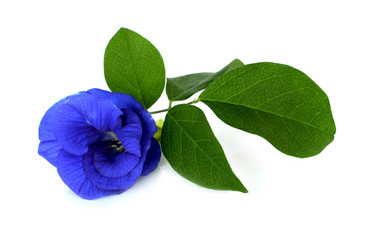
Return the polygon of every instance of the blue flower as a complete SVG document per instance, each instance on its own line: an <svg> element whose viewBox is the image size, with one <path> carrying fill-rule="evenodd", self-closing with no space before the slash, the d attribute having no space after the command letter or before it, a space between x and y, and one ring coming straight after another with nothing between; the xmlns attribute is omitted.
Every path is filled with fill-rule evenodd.
<svg viewBox="0 0 367 240"><path fill-rule="evenodd" d="M59 175L66 185L79 196L85 199L94 199L108 195L121 193L133 186L139 177L147 175L156 169L161 156L160 144L152 137L157 130L153 117L132 96L119 93L113 93L98 89L91 90L66 97L55 104L48 110L41 121L39 129L39 137L40 141L38 153L56 167Z"/></svg>

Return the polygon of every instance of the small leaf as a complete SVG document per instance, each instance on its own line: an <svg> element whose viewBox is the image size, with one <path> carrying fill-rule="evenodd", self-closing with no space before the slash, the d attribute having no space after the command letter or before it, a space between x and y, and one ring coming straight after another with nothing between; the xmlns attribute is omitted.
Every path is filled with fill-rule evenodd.
<svg viewBox="0 0 367 240"><path fill-rule="evenodd" d="M198 73L172 78L167 78L167 83L166 92L168 97L170 101L178 101L187 99L195 93L199 91L204 89L217 78L225 73L234 69L240 66L243 66L243 64L240 60L236 59L229 64L225 67L219 71L215 73Z"/></svg>
<svg viewBox="0 0 367 240"><path fill-rule="evenodd" d="M222 148L212 131L203 112L197 107L186 104L182 105L178 105L169 110L166 116L163 127L161 140L163 153L166 158L175 171L185 178L201 186L213 189L224 190L232 190L246 193L247 191L240 181L233 172L226 158Z"/></svg>
<svg viewBox="0 0 367 240"><path fill-rule="evenodd" d="M286 154L298 157L309 157L318 154L333 140L336 129L327 95L304 73L287 65L265 62L246 65L229 72L215 81L199 96L200 100L210 107L221 120L234 127L263 137L279 150Z"/></svg>
<svg viewBox="0 0 367 240"><path fill-rule="evenodd" d="M147 109L155 103L163 92L165 81L165 70L163 60L159 52L148 40L136 33L126 28L121 28L112 38L108 44L105 52L104 63L104 70L106 81L111 91L116 92L125 93L133 96Z"/></svg>

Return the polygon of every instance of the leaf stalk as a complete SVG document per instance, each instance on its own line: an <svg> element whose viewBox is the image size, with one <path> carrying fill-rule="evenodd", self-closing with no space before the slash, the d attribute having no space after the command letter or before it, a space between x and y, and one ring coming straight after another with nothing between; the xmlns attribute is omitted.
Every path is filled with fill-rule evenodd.
<svg viewBox="0 0 367 240"><path fill-rule="evenodd" d="M156 114L169 111L172 107L172 101L169 101L169 107L166 109L159 110L151 112L149 112L152 116L152 114ZM183 104L187 104L189 105L194 104L201 101L199 100L201 99L194 99L193 101L186 103Z"/></svg>

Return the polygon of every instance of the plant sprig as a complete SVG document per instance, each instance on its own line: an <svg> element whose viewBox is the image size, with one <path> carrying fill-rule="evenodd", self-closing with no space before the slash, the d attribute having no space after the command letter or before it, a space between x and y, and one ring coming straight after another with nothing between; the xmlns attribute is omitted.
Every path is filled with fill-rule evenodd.
<svg viewBox="0 0 367 240"><path fill-rule="evenodd" d="M162 58L157 49L147 40L138 34L126 28L122 28L113 36L106 49L104 65L106 82L112 91L130 94L138 100L147 109L153 105L161 95L165 84L169 105L167 109L150 112L151 114L167 112L160 137L163 154L174 170L187 179L197 184L211 189L232 190L243 192L248 192L233 172L225 156L223 149L212 131L203 111L192 104L200 101L207 105L223 122L240 130L261 136L268 141L281 152L293 156L303 158L317 155L329 144L333 141L336 130L328 97L319 86L304 73L292 67L283 64L266 62L244 64L237 58L216 73L205 72L190 74L165 80L165 70ZM198 98L193 101L172 107L173 102L186 100L194 94L203 90Z"/></svg>

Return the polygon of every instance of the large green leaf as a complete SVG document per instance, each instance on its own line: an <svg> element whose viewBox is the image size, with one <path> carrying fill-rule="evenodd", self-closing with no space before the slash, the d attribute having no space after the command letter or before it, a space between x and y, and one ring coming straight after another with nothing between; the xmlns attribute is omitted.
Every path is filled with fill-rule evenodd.
<svg viewBox="0 0 367 240"><path fill-rule="evenodd" d="M159 52L148 40L136 33L126 28L121 28L112 38L108 44L105 52L104 63L104 72L107 83L111 91L129 94L136 98L147 109L156 102L162 93L165 82L165 70L163 60Z"/></svg>
<svg viewBox="0 0 367 240"><path fill-rule="evenodd" d="M318 154L333 140L336 129L327 95L304 73L287 65L266 62L246 65L238 68L225 74L215 81L199 96L200 100L210 107L221 120L234 127L263 137L279 150L286 154L298 157L309 157Z"/></svg>
<svg viewBox="0 0 367 240"><path fill-rule="evenodd" d="M183 105L178 105L169 110L166 116L162 131L162 135L161 142L164 155L174 170L187 179L201 186L213 189L224 190L233 190L243 192L248 192L233 172L227 160L220 144L214 135L204 114L199 108L186 104Z"/></svg>
<svg viewBox="0 0 367 240"><path fill-rule="evenodd" d="M172 78L167 78L167 82L166 91L168 97L170 101L178 101L187 99L195 93L206 88L211 83L217 78L225 73L234 69L240 66L243 66L243 64L240 60L236 59L219 71L215 73L198 73Z"/></svg>

